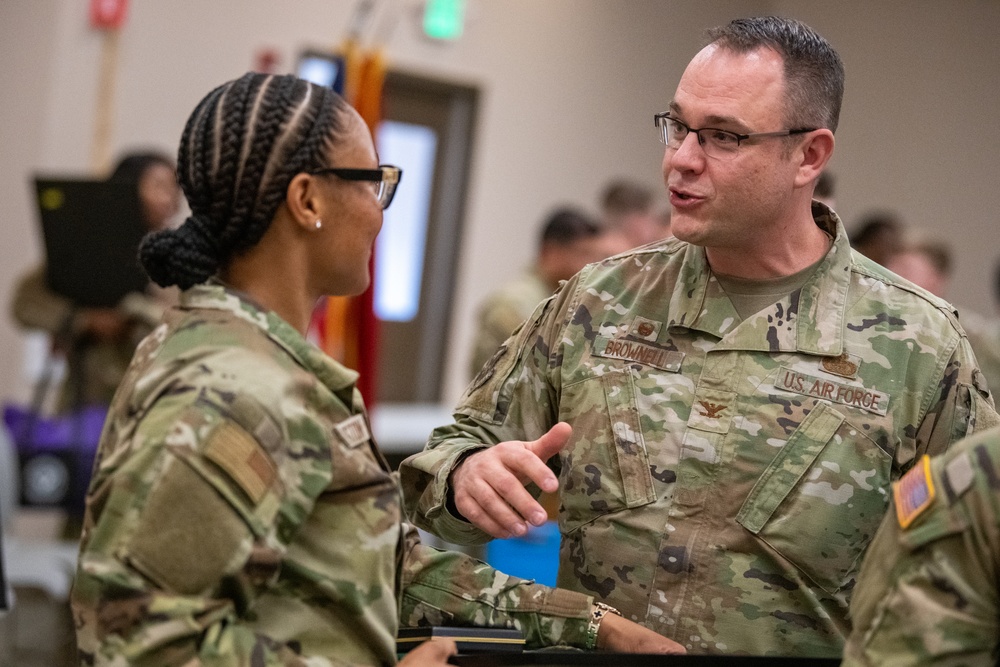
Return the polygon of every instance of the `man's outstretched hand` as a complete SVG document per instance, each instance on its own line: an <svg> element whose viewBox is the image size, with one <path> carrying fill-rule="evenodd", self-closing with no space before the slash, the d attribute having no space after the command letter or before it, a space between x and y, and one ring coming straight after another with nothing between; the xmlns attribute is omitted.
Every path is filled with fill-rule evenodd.
<svg viewBox="0 0 1000 667"><path fill-rule="evenodd" d="M545 523L547 515L544 509L524 487L531 481L547 493L558 490L558 479L546 465L546 461L562 449L572 433L572 426L560 421L536 441L506 441L468 456L451 474L451 486L456 507L463 517L485 532L497 538L525 535L529 524L539 526Z"/></svg>

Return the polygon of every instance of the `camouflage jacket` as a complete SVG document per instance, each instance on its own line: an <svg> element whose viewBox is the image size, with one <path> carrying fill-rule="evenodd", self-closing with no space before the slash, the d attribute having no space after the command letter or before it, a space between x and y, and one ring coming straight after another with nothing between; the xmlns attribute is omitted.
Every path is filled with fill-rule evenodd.
<svg viewBox="0 0 1000 667"><path fill-rule="evenodd" d="M84 664L121 665L382 665L395 663L395 637L398 624L485 625L521 628L532 644L585 644L592 597L575 592L559 591L504 575L464 555L437 551L420 545L414 529L401 523L399 487L370 435L367 416L354 383L358 376L321 353L283 320L216 284L189 289L176 310L140 346L112 406L102 439L91 487L72 602Z"/></svg>
<svg viewBox="0 0 1000 667"><path fill-rule="evenodd" d="M503 286L485 299L479 310L476 330L474 335L469 378L474 377L495 353L503 343L533 311L536 305L550 295L553 291L536 271L527 271L515 280Z"/></svg>
<svg viewBox="0 0 1000 667"><path fill-rule="evenodd" d="M709 269L704 249L671 238L588 266L539 307L470 386L456 408L455 424L435 429L426 449L400 466L407 512L418 524L452 542L486 541L486 535L447 511L448 476L461 456L499 441L536 439L559 420L573 425L571 441L551 462L561 481L559 586L592 593L634 619L688 647L689 652L839 656L848 628L847 607L860 559L887 508L889 486L924 453L938 453L975 428L976 419L997 419L970 348L948 304L902 281L851 250L841 223L828 208L814 208L815 221L836 240L814 274L793 294L742 322Z"/></svg>
<svg viewBox="0 0 1000 667"><path fill-rule="evenodd" d="M996 665L1000 652L1000 429L991 429L964 440L942 456L923 460L894 486L895 511L887 515L866 556L851 605L853 629L845 651L845 665Z"/></svg>
<svg viewBox="0 0 1000 667"><path fill-rule="evenodd" d="M960 307L960 319L981 369L992 391L1000 387L1000 319L995 317L989 318Z"/></svg>

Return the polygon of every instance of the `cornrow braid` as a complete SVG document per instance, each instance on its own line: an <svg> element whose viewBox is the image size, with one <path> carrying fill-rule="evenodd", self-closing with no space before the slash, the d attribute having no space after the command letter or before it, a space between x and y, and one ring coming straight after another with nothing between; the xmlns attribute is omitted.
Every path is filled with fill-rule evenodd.
<svg viewBox="0 0 1000 667"><path fill-rule="evenodd" d="M249 73L212 90L193 110L182 134L178 154L178 179L191 209L191 216L177 230L166 230L148 235L140 246L140 259L151 280L162 286L177 285L184 289L210 278L235 255L259 243L286 195L288 186L295 174L326 166L328 154L343 132L346 102L332 90L291 76Z"/></svg>

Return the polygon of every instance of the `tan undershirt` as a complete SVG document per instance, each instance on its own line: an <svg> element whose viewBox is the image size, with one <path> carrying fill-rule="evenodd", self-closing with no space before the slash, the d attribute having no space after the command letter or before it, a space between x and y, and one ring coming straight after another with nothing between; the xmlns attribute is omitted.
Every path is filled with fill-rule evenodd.
<svg viewBox="0 0 1000 667"><path fill-rule="evenodd" d="M782 299L801 287L808 279L823 260L819 261L792 275L771 279L757 280L719 274L712 272L730 299L737 312L743 320Z"/></svg>

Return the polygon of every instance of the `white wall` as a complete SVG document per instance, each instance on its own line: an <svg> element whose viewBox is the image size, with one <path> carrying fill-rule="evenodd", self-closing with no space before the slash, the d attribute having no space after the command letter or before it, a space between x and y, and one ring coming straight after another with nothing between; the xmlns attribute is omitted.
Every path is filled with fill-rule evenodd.
<svg viewBox="0 0 1000 667"><path fill-rule="evenodd" d="M835 45L844 60L848 80L832 169L837 175L837 210L848 225L872 208L884 207L900 211L908 223L951 243L956 271L949 297L955 304L993 315L992 284L1000 250L1000 133L993 130L1000 125L1000 2L993 0L961 0L953 3L928 0L889 0L828 3L786 0L775 3L777 12L795 16L815 27Z"/></svg>
<svg viewBox="0 0 1000 667"><path fill-rule="evenodd" d="M661 154L650 115L665 108L685 64L701 43L702 30L738 15L777 12L802 18L828 37L843 55L848 71L847 93L834 165L838 178L838 208L849 223L869 207L888 206L949 236L959 254L955 300L988 311L985 271L999 253L990 218L998 208L997 121L1000 3L990 0L939 3L934 0L751 1L731 0L469 0L468 26L461 42L445 45L424 41L413 18L418 0L381 0L375 30L387 32L393 16L397 22L386 42L392 67L480 87L482 96L458 288L449 337L454 354L447 370L446 400L455 399L465 383L466 354L476 302L496 284L517 272L532 254L537 224L552 205L571 201L594 208L599 187L611 176L628 175L658 186ZM212 0L135 0L121 38L113 140L115 151L142 144L173 151L188 112L209 89L250 69L257 49L277 48L289 70L302 46L334 46L342 40L354 4L343 0ZM90 161L101 37L86 26L86 3L79 0L4 0L0 5L0 199L3 203L3 243L0 248L0 299L8 296L16 275L39 260L41 250L26 179L34 169L86 170ZM23 337L6 318L0 318L0 397L27 395L21 367Z"/></svg>

